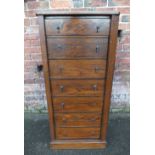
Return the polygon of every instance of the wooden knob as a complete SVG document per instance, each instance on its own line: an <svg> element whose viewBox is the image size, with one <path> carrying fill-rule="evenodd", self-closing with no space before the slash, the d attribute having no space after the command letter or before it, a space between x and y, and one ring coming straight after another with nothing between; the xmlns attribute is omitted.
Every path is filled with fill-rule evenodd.
<svg viewBox="0 0 155 155"><path fill-rule="evenodd" d="M58 34L60 31L60 27L58 25L57 28L56 27Z"/></svg>
<svg viewBox="0 0 155 155"><path fill-rule="evenodd" d="M64 107L65 103L61 103L62 110L63 108L64 110Z"/></svg>
<svg viewBox="0 0 155 155"><path fill-rule="evenodd" d="M95 72L97 72L99 69L100 68L96 66L95 68Z"/></svg>
<svg viewBox="0 0 155 155"><path fill-rule="evenodd" d="M100 52L99 51L99 45L96 45L96 53Z"/></svg>
<svg viewBox="0 0 155 155"><path fill-rule="evenodd" d="M93 85L93 90L96 91L97 89L97 85Z"/></svg>
<svg viewBox="0 0 155 155"><path fill-rule="evenodd" d="M96 28L96 33L98 33L100 28L98 25Z"/></svg>
<svg viewBox="0 0 155 155"><path fill-rule="evenodd" d="M64 90L64 86L62 84L60 87L61 92L65 91Z"/></svg>

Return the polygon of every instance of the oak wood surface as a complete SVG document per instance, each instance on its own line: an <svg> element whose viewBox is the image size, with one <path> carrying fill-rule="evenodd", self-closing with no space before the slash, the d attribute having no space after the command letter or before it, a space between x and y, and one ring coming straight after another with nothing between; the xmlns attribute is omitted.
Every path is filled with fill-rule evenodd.
<svg viewBox="0 0 155 155"><path fill-rule="evenodd" d="M84 78L103 78L105 77L106 67L106 60L51 60L50 62L49 60L50 76L52 78L58 79L63 78L77 78L75 79Z"/></svg>
<svg viewBox="0 0 155 155"><path fill-rule="evenodd" d="M41 47L42 57L44 70L42 71L44 71L44 75L45 81L46 92L48 107L49 120L50 132L51 140L54 140L55 138L54 125L53 127L54 121L53 111L52 100L51 95L52 93L50 85L49 76L48 58L47 54L46 41L45 35L44 20L44 16L39 16L39 25L40 39Z"/></svg>
<svg viewBox="0 0 155 155"><path fill-rule="evenodd" d="M51 83L53 92L53 96L84 96L103 96L104 88L103 90L104 84L104 80L51 80Z"/></svg>
<svg viewBox="0 0 155 155"><path fill-rule="evenodd" d="M69 35L73 36L78 35L106 35L104 36L109 35L110 19L100 19L96 18L92 19L85 17L85 19L78 17L80 18L72 18L74 17L66 18L61 18L57 19L57 17L54 17L50 19L46 19L45 22L46 31L46 35L54 35L58 36L61 35L61 36L65 35Z"/></svg>
<svg viewBox="0 0 155 155"><path fill-rule="evenodd" d="M102 109L103 99L102 97L68 97L70 98L66 97L53 97L53 107L55 112L60 112L58 113L66 112L70 112L74 113L79 112L86 112L84 113L92 112L96 112L101 113Z"/></svg>
<svg viewBox="0 0 155 155"><path fill-rule="evenodd" d="M59 139L98 139L100 135L100 128L56 128L56 138Z"/></svg>
<svg viewBox="0 0 155 155"><path fill-rule="evenodd" d="M47 38L48 57L50 59L69 59L86 58L84 59L91 58L102 58L106 59L107 57L108 38L108 37L69 37L53 37L53 36Z"/></svg>
<svg viewBox="0 0 155 155"><path fill-rule="evenodd" d="M101 119L101 114L99 113L55 113L55 121L56 127L100 127Z"/></svg>
<svg viewBox="0 0 155 155"><path fill-rule="evenodd" d="M108 124L109 113L111 97L112 87L113 78L115 63L115 57L117 41L118 25L119 20L119 16L115 15L113 15L111 21L110 36L109 47L107 63L107 77L105 83L105 94L103 110L102 122L102 126L101 135L102 140L104 140L106 139Z"/></svg>

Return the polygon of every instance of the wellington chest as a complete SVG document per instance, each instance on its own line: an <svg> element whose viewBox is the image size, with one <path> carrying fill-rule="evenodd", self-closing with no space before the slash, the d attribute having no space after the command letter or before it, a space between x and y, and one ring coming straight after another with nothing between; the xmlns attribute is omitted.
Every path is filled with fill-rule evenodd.
<svg viewBox="0 0 155 155"><path fill-rule="evenodd" d="M89 13L83 12L85 13L52 13L48 10L43 12L38 12L37 15L39 19L40 29L40 38L44 73L49 117L51 141L49 146L54 149L76 149L99 148L106 148L106 137L108 125L108 119L110 104L115 58L115 53L117 40L118 26L119 13L115 12Z"/></svg>

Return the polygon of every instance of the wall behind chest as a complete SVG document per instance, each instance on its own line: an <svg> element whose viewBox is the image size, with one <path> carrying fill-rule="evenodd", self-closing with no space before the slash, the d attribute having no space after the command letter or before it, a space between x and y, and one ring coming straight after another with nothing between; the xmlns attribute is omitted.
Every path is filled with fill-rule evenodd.
<svg viewBox="0 0 155 155"><path fill-rule="evenodd" d="M115 70L113 82L113 91L111 99L111 109L113 110L117 109L124 110L129 108L129 85L130 81L129 77L130 69L130 61L130 36L129 23L130 25L129 16L130 18L129 11L130 11L129 0L122 1L118 0L59 0L44 0L40 1L30 0L25 0L25 10L24 25L25 55L24 59L25 67L24 75L25 81L25 110L34 112L38 111L39 112L46 112L47 108L47 103L45 93L45 88L44 83L43 72L38 72L37 67L38 65L42 64L40 44L39 35L39 30L38 19L36 16L36 11L43 9L59 10L68 11L94 11L92 12L99 11L104 11L111 10L120 11L120 18L119 29L123 30L120 37L118 39Z"/></svg>

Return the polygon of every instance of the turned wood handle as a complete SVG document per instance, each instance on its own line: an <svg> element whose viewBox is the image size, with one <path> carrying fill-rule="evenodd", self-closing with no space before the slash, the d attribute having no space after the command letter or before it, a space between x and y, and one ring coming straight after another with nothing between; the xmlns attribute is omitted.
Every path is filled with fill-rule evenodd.
<svg viewBox="0 0 155 155"><path fill-rule="evenodd" d="M64 105L66 104L62 103L61 104L62 109L64 109Z"/></svg>
<svg viewBox="0 0 155 155"><path fill-rule="evenodd" d="M62 84L60 87L61 92L65 91L64 90L64 86Z"/></svg>
<svg viewBox="0 0 155 155"><path fill-rule="evenodd" d="M96 66L95 68L95 72L97 72L99 69L100 68Z"/></svg>
<svg viewBox="0 0 155 155"><path fill-rule="evenodd" d="M60 27L58 25L57 28L56 27L58 34L60 31Z"/></svg>
<svg viewBox="0 0 155 155"><path fill-rule="evenodd" d="M97 89L97 85L95 85L97 84L93 85L93 90L96 91Z"/></svg>
<svg viewBox="0 0 155 155"><path fill-rule="evenodd" d="M96 53L100 52L99 51L99 45L96 45Z"/></svg>
<svg viewBox="0 0 155 155"><path fill-rule="evenodd" d="M96 28L96 33L98 33L100 28L98 25Z"/></svg>

